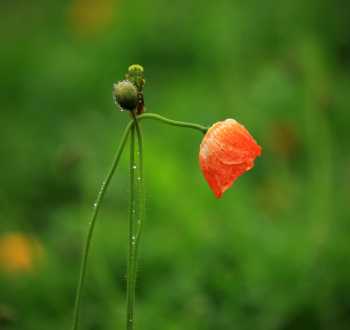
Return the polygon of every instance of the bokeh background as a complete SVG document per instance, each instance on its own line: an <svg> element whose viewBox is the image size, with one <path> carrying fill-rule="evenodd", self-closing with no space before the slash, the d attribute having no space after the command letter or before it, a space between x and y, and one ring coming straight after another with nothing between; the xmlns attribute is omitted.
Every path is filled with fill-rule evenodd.
<svg viewBox="0 0 350 330"><path fill-rule="evenodd" d="M198 150L201 137L198 132L167 127L156 122L143 122L145 138L145 174L147 198L147 215L142 243L137 290L137 329L277 330L350 329L350 152L350 2L346 0L268 1L248 0L188 1L38 0L34 1L2 0L0 4L1 51L0 56L0 330L69 329L83 243L97 190L110 164L128 116L116 110L111 97L112 83L122 79L129 64L144 64L147 82L145 93L147 110L175 119L208 125L228 117L235 117L249 129L263 148L263 156L257 160L255 169L239 179L221 200L215 199L198 168ZM127 155L124 156L102 207L94 238L83 300L81 329L124 329L128 191Z"/></svg>

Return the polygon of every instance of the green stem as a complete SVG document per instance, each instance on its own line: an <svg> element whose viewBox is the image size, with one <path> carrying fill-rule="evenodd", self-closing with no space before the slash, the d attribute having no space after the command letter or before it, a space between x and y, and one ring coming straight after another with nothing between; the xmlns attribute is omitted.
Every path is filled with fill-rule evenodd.
<svg viewBox="0 0 350 330"><path fill-rule="evenodd" d="M122 153L125 146L126 142L132 122L129 122L124 131L112 165L105 179L102 184L94 205L93 213L90 220L89 225L87 236L83 251L83 256L81 264L80 272L76 294L73 321L72 330L77 330L78 328L80 312L80 304L81 300L82 288L84 284L85 279L87 262L92 236L94 229L96 220L100 207L101 202L104 196L119 162Z"/></svg>
<svg viewBox="0 0 350 330"><path fill-rule="evenodd" d="M144 179L143 168L143 140L141 128L137 120L134 119L137 136L138 148L138 175L137 179L138 195L138 200L139 204L138 205L137 224L136 243L135 241L136 248L136 252L138 255L139 243L143 228L143 224L145 205Z"/></svg>
<svg viewBox="0 0 350 330"><path fill-rule="evenodd" d="M145 113L136 117L138 120L149 119L157 120L169 125L182 127L195 129L200 131L205 134L207 132L208 128L204 126L198 124L185 122L177 121L166 118L157 114L151 113Z"/></svg>
<svg viewBox="0 0 350 330"><path fill-rule="evenodd" d="M129 243L128 256L127 279L127 309L126 330L134 330L134 318L135 296L136 257L135 240L136 240L135 233L135 227L134 225L136 213L135 192L135 174L136 170L135 153L135 127L134 122L131 128L130 151L130 165L129 169L130 173L130 198L129 221Z"/></svg>
<svg viewBox="0 0 350 330"><path fill-rule="evenodd" d="M79 277L75 300L73 321L72 330L77 330L79 323L81 298L82 290L85 280L86 270L89 252L95 224L100 207L102 201L119 162L122 153L124 149L129 132L132 126L135 125L137 133L139 146L139 162L140 192L140 200L142 204L140 207L139 223L134 246L136 247L135 257L137 257L137 251L138 249L140 236L142 231L143 223L144 196L143 185L143 175L142 152L142 136L138 121L145 119L151 119L159 121L169 125L194 129L206 133L208 129L207 127L197 124L172 120L153 113L146 113L136 117L137 121L130 121L124 131L112 165L105 179L102 184L94 205L94 209L89 224L88 232L83 251L83 255L81 264ZM135 186L131 186L131 190L133 190ZM136 269L135 271L135 277L136 275Z"/></svg>
<svg viewBox="0 0 350 330"><path fill-rule="evenodd" d="M134 124L131 129L130 161L130 184L131 188L130 195L129 242L128 270L127 281L127 330L133 330L135 322L135 295L137 271L137 262L140 238L143 226L144 202L143 170L143 146L141 129L134 114L133 115L133 122ZM138 154L137 165L135 159L135 137L134 139L135 129L137 134L137 139L138 145L137 150ZM136 181L135 178L135 174L137 174Z"/></svg>

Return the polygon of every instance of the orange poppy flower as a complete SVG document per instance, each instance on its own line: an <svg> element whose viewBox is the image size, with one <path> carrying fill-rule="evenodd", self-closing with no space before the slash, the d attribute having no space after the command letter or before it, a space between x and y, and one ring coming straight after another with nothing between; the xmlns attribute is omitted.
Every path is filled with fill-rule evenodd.
<svg viewBox="0 0 350 330"><path fill-rule="evenodd" d="M261 154L261 148L250 134L245 127L233 119L227 119L224 121L218 122L211 126L201 142L199 156L199 161L201 169L207 182L217 198L220 198L225 191L229 188L238 177L253 167L255 158Z"/></svg>

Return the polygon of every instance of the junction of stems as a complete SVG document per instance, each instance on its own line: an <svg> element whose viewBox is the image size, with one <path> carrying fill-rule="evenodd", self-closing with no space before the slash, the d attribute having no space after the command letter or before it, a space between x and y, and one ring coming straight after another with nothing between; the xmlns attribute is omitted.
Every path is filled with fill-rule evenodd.
<svg viewBox="0 0 350 330"><path fill-rule="evenodd" d="M102 184L93 207L93 212L89 224L86 240L84 244L83 252L75 300L74 312L72 330L78 329L80 315L81 295L85 280L88 257L92 238L99 209L108 187L118 165L129 134L131 135L130 154L130 203L129 226L129 248L128 259L127 290L127 330L133 330L134 326L135 285L136 281L137 260L139 247L140 237L142 232L145 203L143 169L143 142L141 129L139 122L145 119L152 119L168 125L194 129L206 134L208 128L199 124L177 121L169 119L154 113L144 113L135 117L133 113L133 118L127 125L124 131L114 159L111 167ZM137 161L135 161L135 130L137 137Z"/></svg>

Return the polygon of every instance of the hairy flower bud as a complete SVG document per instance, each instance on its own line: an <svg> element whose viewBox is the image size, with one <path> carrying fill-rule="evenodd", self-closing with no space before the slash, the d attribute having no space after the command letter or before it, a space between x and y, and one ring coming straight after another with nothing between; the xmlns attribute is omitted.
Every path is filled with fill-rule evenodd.
<svg viewBox="0 0 350 330"><path fill-rule="evenodd" d="M136 88L133 83L127 80L123 80L113 85L113 97L116 103L121 109L130 111L135 109L138 103L138 93Z"/></svg>
<svg viewBox="0 0 350 330"><path fill-rule="evenodd" d="M133 83L137 88L138 92L142 92L145 83L144 74L144 70L142 66L137 64L134 64L129 66L128 71L126 75L126 79Z"/></svg>

